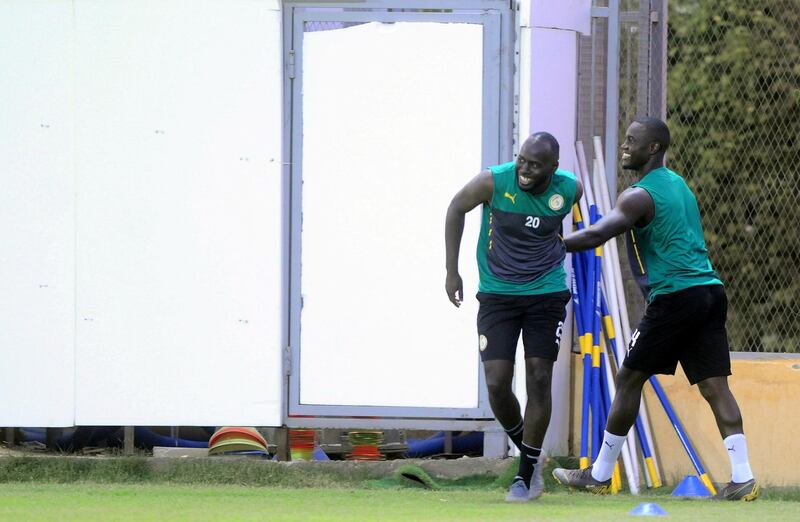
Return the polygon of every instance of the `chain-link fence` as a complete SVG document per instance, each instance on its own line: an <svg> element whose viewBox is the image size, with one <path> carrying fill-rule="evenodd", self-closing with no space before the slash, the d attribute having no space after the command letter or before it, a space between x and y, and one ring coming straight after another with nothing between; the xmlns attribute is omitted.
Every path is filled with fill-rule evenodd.
<svg viewBox="0 0 800 522"><path fill-rule="evenodd" d="M741 350L794 352L800 343L800 228L800 61L800 0L726 0L710 3L697 0L671 0L669 30L668 119L676 145L669 159L674 169L684 172L695 191L704 214L705 237L715 266L727 284L730 302L729 329L734 348Z"/></svg>
<svg viewBox="0 0 800 522"><path fill-rule="evenodd" d="M684 176L697 195L712 263L725 283L729 300L728 331L733 351L799 352L800 340L800 168L800 0L669 0L669 18L667 38L667 84L666 111L673 143L668 155L668 166ZM622 1L620 45L620 129L621 133L633 117L648 110L642 90L649 87L642 79L645 46L639 44L645 30L652 30L652 1ZM620 190L632 182L629 172L619 179Z"/></svg>

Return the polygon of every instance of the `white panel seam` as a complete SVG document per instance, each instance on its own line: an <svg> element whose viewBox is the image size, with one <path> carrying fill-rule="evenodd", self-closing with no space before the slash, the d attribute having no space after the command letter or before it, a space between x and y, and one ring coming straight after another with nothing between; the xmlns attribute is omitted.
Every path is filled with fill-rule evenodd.
<svg viewBox="0 0 800 522"><path fill-rule="evenodd" d="M72 424L77 425L77 380L78 374L77 369L78 349L78 303L77 299L78 263L78 209L77 205L78 197L77 144L77 112L76 108L77 88L76 56L77 36L76 0L71 0L71 9L70 72L71 85L70 100L72 119L72 151L73 209L73 279L72 283L73 303L73 331L72 348L73 362L72 373L73 377L72 388Z"/></svg>

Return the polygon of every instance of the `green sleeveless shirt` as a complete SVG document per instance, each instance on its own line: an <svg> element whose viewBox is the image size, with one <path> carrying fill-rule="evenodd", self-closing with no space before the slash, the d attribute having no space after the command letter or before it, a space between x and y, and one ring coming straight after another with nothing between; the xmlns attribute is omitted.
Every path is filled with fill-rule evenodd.
<svg viewBox="0 0 800 522"><path fill-rule="evenodd" d="M648 192L655 204L655 214L651 222L643 228L635 227L626 235L629 257L634 275L651 302L656 295L676 292L694 286L722 284L710 262L704 239L699 210L695 196L682 177L663 166L648 173L632 186L642 188Z"/></svg>
<svg viewBox="0 0 800 522"><path fill-rule="evenodd" d="M566 275L563 265L566 252L560 236L562 220L571 211L576 191L576 178L572 173L559 169L555 172L547 189L541 194L533 195L518 188L515 161L489 168L495 182L491 202L483 204L483 219L477 250L477 256L480 279L479 292L518 295L533 295L557 292L567 290Z"/></svg>

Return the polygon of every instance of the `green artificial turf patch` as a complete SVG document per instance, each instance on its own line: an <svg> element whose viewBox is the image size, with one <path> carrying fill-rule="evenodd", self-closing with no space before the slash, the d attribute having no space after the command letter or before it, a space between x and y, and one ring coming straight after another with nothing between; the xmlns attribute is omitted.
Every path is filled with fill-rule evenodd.
<svg viewBox="0 0 800 522"><path fill-rule="evenodd" d="M404 465L397 469L394 474L395 479L403 486L420 488L432 490L436 490L441 489L441 486L426 472L420 467L415 465Z"/></svg>

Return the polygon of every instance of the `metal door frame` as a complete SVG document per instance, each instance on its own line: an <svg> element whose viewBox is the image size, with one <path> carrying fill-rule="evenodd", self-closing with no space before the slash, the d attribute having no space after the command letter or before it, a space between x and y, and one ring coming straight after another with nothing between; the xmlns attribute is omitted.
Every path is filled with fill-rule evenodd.
<svg viewBox="0 0 800 522"><path fill-rule="evenodd" d="M302 181L302 38L305 21L371 22L415 22L471 23L484 25L482 165L487 166L509 160L512 156L513 89L514 38L513 13L508 2L500 0L475 0L453 1L418 0L410 2L395 0L367 0L359 2L290 1L283 4L284 79L283 196L284 244L289 247L284 254L285 271L283 288L286 307L284 341L284 396L286 408L284 419L286 426L323 427L361 427L451 429L470 429L483 428L494 422L488 399L483 372L479 364L479 395L477 408L448 408L336 405L309 405L300 403L300 319L302 300L300 293ZM340 12L322 11L314 8L343 8ZM421 12L409 9L438 10Z"/></svg>

